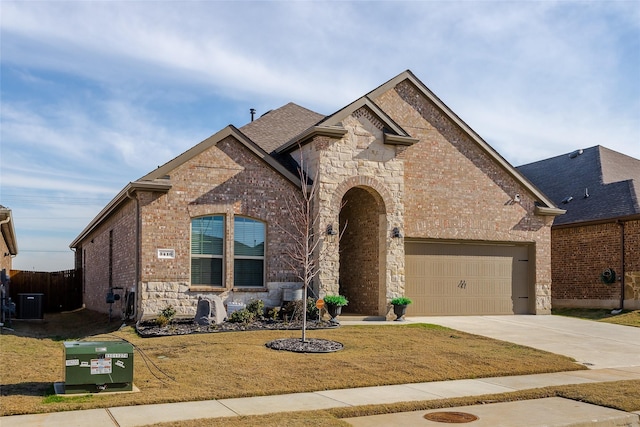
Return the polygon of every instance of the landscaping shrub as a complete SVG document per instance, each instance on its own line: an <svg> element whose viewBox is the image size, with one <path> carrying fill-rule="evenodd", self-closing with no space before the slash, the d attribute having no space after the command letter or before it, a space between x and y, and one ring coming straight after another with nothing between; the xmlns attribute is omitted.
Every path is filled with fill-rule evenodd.
<svg viewBox="0 0 640 427"><path fill-rule="evenodd" d="M253 300L246 305L246 309L250 312L254 314L256 318L262 318L264 315L264 311L265 305L263 301L259 299L255 299L257 300Z"/></svg>
<svg viewBox="0 0 640 427"><path fill-rule="evenodd" d="M169 305L160 311L160 313L156 319L155 322L157 325L163 327L168 325L173 319L176 313L176 311L172 305Z"/></svg>
<svg viewBox="0 0 640 427"><path fill-rule="evenodd" d="M228 321L234 323L243 323L248 324L256 319L256 314L248 309L243 307L243 309L235 311L230 315L228 317Z"/></svg>
<svg viewBox="0 0 640 427"><path fill-rule="evenodd" d="M275 308L271 308L267 311L266 316L269 320L273 321L277 321L279 319L280 313L280 308L278 307L273 307Z"/></svg>
<svg viewBox="0 0 640 427"><path fill-rule="evenodd" d="M303 313L303 300L289 301L282 309L283 312L287 318L291 321L301 321ZM307 320L317 320L318 316L318 310L316 307L316 300L310 296L307 300Z"/></svg>
<svg viewBox="0 0 640 427"><path fill-rule="evenodd" d="M170 320L170 319L163 315L159 315L155 320L155 322L158 326L163 327L167 326L169 324Z"/></svg>
<svg viewBox="0 0 640 427"><path fill-rule="evenodd" d="M316 299L312 297L308 297L307 300L307 319L309 320L313 320L318 319L319 314L319 310L316 306L317 299Z"/></svg>

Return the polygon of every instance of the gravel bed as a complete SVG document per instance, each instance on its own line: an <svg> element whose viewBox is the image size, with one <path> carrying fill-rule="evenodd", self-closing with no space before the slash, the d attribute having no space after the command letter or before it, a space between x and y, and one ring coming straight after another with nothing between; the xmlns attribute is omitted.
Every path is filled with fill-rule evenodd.
<svg viewBox="0 0 640 427"><path fill-rule="evenodd" d="M303 353L326 353L338 351L343 349L343 344L335 341L320 339L308 339L303 342L301 338L286 338L272 341L266 343L266 347L276 350L280 350Z"/></svg>

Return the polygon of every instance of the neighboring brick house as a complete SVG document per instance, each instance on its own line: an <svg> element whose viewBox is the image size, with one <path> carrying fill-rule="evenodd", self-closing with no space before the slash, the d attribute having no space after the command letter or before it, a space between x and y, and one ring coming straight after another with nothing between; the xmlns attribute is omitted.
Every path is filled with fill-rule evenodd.
<svg viewBox="0 0 640 427"><path fill-rule="evenodd" d="M83 269L86 307L106 312L105 296L110 287L136 291L136 317L154 315L170 303L183 315L194 315L198 297L216 294L226 301L263 299L267 305L279 305L285 289L301 285L287 255L296 241L285 231L294 229L287 205L291 195L302 192L297 166L303 164L310 177L315 177L316 237L322 241L316 256L320 270L311 290L316 295L339 293L349 298L348 312L377 316L387 316L390 298L405 294L414 299L408 314L465 314L550 313L551 304L551 272L550 231L554 216L564 213L525 179L408 70L328 117L291 103L267 113L239 129L230 125L137 181L129 183L70 244L76 252L76 266ZM334 232L346 229L341 239Z"/></svg>
<svg viewBox="0 0 640 427"><path fill-rule="evenodd" d="M12 263L13 259L18 253L17 239L16 238L13 218L11 210L1 205L0 206L0 234L2 238L0 240L0 271L4 270L8 275L12 268Z"/></svg>
<svg viewBox="0 0 640 427"><path fill-rule="evenodd" d="M561 207L566 210L566 214L557 218L552 228L552 303L554 307L621 308L640 309L640 160L631 157L600 146L596 146L518 167L517 169Z"/></svg>

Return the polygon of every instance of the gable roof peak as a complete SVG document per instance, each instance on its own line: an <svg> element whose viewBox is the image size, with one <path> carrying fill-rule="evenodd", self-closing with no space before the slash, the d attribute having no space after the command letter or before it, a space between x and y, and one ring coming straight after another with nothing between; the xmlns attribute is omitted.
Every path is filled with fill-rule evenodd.
<svg viewBox="0 0 640 427"><path fill-rule="evenodd" d="M378 98L389 91L394 89L404 82L408 82L438 110L451 121L453 125L457 127L468 136L471 140L505 171L521 184L532 194L538 199L540 205L545 209L545 215L561 215L564 211L557 208L550 198L529 182L524 176L453 111L420 80L415 76L411 70L407 69L367 94L366 97L370 99L375 103Z"/></svg>
<svg viewBox="0 0 640 427"><path fill-rule="evenodd" d="M316 135L321 135L339 138L348 132L343 126L343 120L357 111L364 108L378 120L380 121L383 127L384 141L385 144L399 145L410 145L419 141L412 137L403 129L385 112L374 102L366 95L357 99L353 102L334 113L326 117L317 124L306 129L302 132L298 134L276 149L276 153L283 153L287 152L298 144L303 143Z"/></svg>

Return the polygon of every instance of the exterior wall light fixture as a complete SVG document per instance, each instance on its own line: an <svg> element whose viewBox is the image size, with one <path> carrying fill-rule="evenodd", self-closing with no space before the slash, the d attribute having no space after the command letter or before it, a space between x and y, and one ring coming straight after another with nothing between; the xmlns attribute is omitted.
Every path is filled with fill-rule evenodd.
<svg viewBox="0 0 640 427"><path fill-rule="evenodd" d="M392 231L392 237L395 238L402 238L402 236L398 227L394 227Z"/></svg>
<svg viewBox="0 0 640 427"><path fill-rule="evenodd" d="M332 224L328 224L326 230L326 234L332 236L332 235L336 235L337 233L333 228Z"/></svg>

